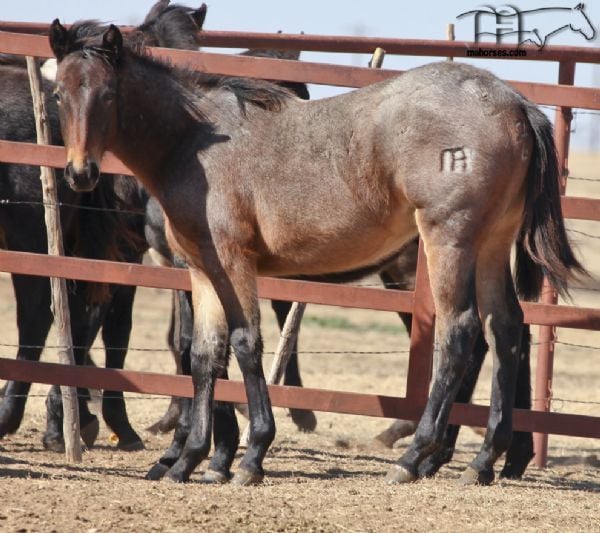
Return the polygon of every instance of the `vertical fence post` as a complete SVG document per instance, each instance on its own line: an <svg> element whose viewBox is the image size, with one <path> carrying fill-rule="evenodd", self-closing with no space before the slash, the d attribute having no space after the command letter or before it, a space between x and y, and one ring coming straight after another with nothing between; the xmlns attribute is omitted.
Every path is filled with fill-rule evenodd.
<svg viewBox="0 0 600 533"><path fill-rule="evenodd" d="M420 240L419 245L417 268L415 280L414 300L411 331L409 360L407 380L406 397L415 404L424 406L428 398L433 360L434 330L435 310L429 282L427 263L422 240Z"/></svg>
<svg viewBox="0 0 600 533"><path fill-rule="evenodd" d="M75 365L73 350L66 281L61 278L51 278L52 310L58 334L59 353L59 359L62 364ZM60 222L55 176L53 168L40 166L46 227L48 239L48 255L64 255L62 232ZM82 456L80 440L78 401L76 388L61 386L63 409L63 429L66 459L68 463L74 463L81 462ZM36 126L38 144L51 144L51 135L47 116L39 66L35 58L27 56L27 66L31 89Z"/></svg>
<svg viewBox="0 0 600 533"><path fill-rule="evenodd" d="M552 392L553 367L555 343L555 326L540 326L539 331L539 344L537 358L536 380L533 409L539 411L550 411ZM555 142L557 151L560 181L559 183L561 195L565 195L568 172L568 161L572 113L570 107L558 107L555 116ZM540 433L534 433L535 465L542 468L546 466L547 460L548 434ZM575 77L575 62L571 61L559 62L559 70L558 83L564 85L573 85ZM557 293L548 282L544 280L541 302L545 304L556 304L558 300Z"/></svg>
<svg viewBox="0 0 600 533"><path fill-rule="evenodd" d="M446 29L446 36L447 40L452 41L456 40L455 39L455 28L454 24L447 24ZM454 61L454 58L451 56L446 58L448 62L449 61Z"/></svg>

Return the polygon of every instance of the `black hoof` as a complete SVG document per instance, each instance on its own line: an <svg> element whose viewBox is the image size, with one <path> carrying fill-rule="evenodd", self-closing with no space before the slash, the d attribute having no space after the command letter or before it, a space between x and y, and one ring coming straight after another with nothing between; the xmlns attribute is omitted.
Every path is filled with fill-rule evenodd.
<svg viewBox="0 0 600 533"><path fill-rule="evenodd" d="M139 440L135 440L128 442L122 442L120 439L117 446L119 450L129 452L140 451L145 450L145 446L141 439L137 439Z"/></svg>
<svg viewBox="0 0 600 533"><path fill-rule="evenodd" d="M164 464L159 462L152 466L146 475L146 479L154 481L157 481L163 478L168 471L170 467Z"/></svg>
<svg viewBox="0 0 600 533"><path fill-rule="evenodd" d="M98 419L94 416L89 423L82 427L81 426L80 432L81 438L87 448L92 448L98 436L100 427Z"/></svg>
<svg viewBox="0 0 600 533"><path fill-rule="evenodd" d="M290 409L290 413L292 420L300 431L310 433L315 431L317 424L317 419L313 411L308 410L294 409Z"/></svg>
<svg viewBox="0 0 600 533"><path fill-rule="evenodd" d="M500 478L517 480L521 479L530 461L533 457L533 454L532 457L528 459L525 458L521 461L507 462L504 467L500 474Z"/></svg>
<svg viewBox="0 0 600 533"><path fill-rule="evenodd" d="M20 426L20 421L10 420L4 422L0 422L0 439L7 435L16 433Z"/></svg>
<svg viewBox="0 0 600 533"><path fill-rule="evenodd" d="M62 435L55 434L51 435L45 434L42 439L42 443L45 450L58 453L65 453L65 446L64 441Z"/></svg>
<svg viewBox="0 0 600 533"><path fill-rule="evenodd" d="M178 463L171 468L167 471L162 479L162 482L179 483L184 483L189 481L189 476L178 467Z"/></svg>

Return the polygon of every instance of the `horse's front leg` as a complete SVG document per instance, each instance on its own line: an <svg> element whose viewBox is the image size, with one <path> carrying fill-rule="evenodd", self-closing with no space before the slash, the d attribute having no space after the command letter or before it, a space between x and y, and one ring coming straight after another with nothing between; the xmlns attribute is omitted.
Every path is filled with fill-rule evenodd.
<svg viewBox="0 0 600 533"><path fill-rule="evenodd" d="M189 432L180 456L166 473L164 478L178 482L187 481L197 465L206 458L210 450L213 415L214 386L219 370L227 366L228 329L227 320L221 299L213 283L206 273L199 269L190 267L194 316L194 325L190 358L194 395L191 407Z"/></svg>
<svg viewBox="0 0 600 533"><path fill-rule="evenodd" d="M255 265L240 252L234 261L228 261L227 278L231 283L231 287L225 287L222 293L227 310L230 329L230 344L234 351L243 375L248 403L250 422L250 431L248 447L233 478L233 482L240 485L248 485L260 483L264 476L262 464L265 455L275 435L275 425L267 386L262 367L262 340L260 332L260 315L257 296Z"/></svg>

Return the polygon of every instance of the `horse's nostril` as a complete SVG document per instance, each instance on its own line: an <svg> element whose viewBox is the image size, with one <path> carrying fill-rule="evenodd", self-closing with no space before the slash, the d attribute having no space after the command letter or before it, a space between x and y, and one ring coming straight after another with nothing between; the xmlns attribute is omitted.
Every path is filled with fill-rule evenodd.
<svg viewBox="0 0 600 533"><path fill-rule="evenodd" d="M95 183L99 178L100 172L99 167L97 163L93 161L90 161L88 167L88 176L90 181Z"/></svg>
<svg viewBox="0 0 600 533"><path fill-rule="evenodd" d="M64 175L66 179L73 179L74 169L72 162L68 162L66 166L64 171Z"/></svg>

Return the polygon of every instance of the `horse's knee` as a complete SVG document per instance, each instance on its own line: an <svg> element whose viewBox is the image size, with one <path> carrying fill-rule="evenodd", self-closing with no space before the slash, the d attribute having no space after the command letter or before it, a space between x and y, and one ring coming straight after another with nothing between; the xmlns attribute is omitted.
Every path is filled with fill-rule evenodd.
<svg viewBox="0 0 600 533"><path fill-rule="evenodd" d="M262 339L258 330L254 328L238 328L231 332L230 343L235 353L242 371L253 371L258 369L261 365L261 361L259 356L262 352Z"/></svg>
<svg viewBox="0 0 600 533"><path fill-rule="evenodd" d="M195 336L192 346L192 355L191 366L192 374L202 371L207 370L218 373L222 367L226 366L226 357L228 345L227 332L224 328L216 328L209 331L204 332L200 335Z"/></svg>

